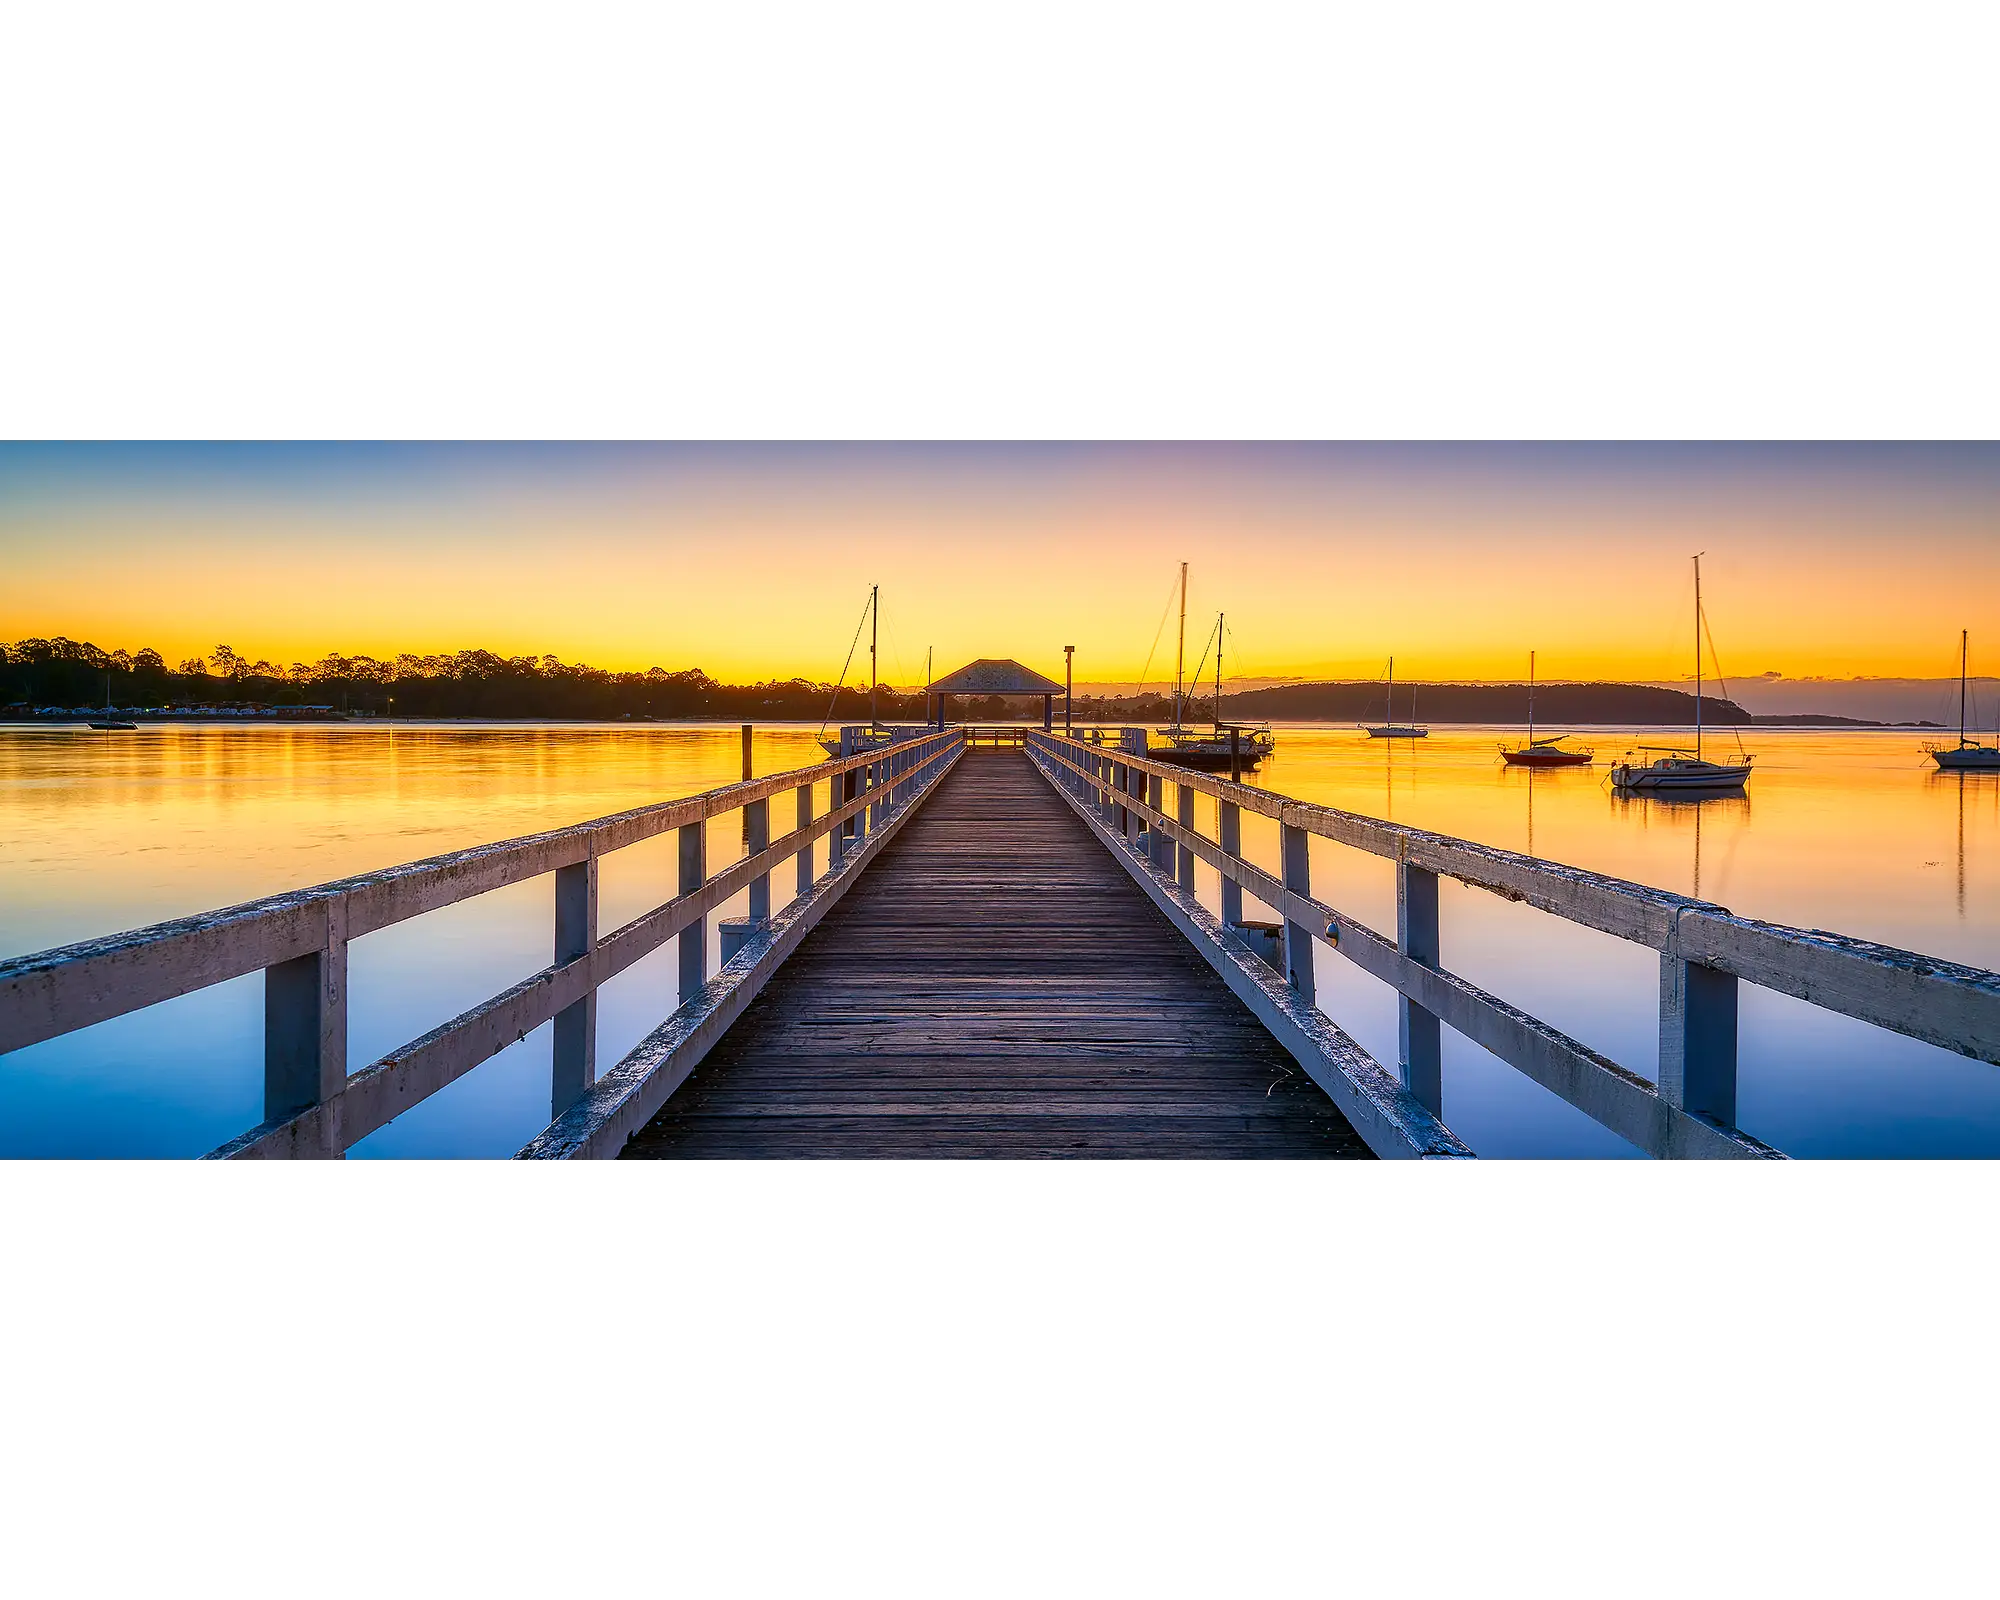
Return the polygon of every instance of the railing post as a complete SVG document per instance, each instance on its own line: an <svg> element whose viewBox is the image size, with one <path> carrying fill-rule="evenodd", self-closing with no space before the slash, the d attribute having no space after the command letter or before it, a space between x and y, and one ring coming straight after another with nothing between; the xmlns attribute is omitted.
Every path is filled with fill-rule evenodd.
<svg viewBox="0 0 2000 1600"><path fill-rule="evenodd" d="M878 757L863 768L865 787L872 800L865 812L867 819L867 832L871 837L879 832L882 821L883 807L881 801L884 781L882 763Z"/></svg>
<svg viewBox="0 0 2000 1600"><path fill-rule="evenodd" d="M1148 818L1147 826L1149 839L1149 858L1155 867L1164 869L1168 865L1167 842L1165 835ZM1145 797L1153 812L1164 813L1164 781L1158 774L1147 774Z"/></svg>
<svg viewBox="0 0 2000 1600"><path fill-rule="evenodd" d="M678 1001L683 1005L700 992L705 983L706 915L699 917L679 934ZM705 821L697 821L679 827L678 894L684 898L697 892L706 881Z"/></svg>
<svg viewBox="0 0 2000 1600"><path fill-rule="evenodd" d="M1411 864L1399 854L1397 862L1398 948L1406 958L1436 970L1440 962L1438 880L1435 873ZM1435 1115L1442 1115L1441 1070L1441 1028L1439 1018L1400 992L1398 998L1400 1067L1404 1083L1418 1101Z"/></svg>
<svg viewBox="0 0 2000 1600"><path fill-rule="evenodd" d="M748 854L755 856L770 846L769 799L761 799L744 806ZM748 915L752 921L768 921L771 914L771 893L770 876L767 870L753 878L748 888Z"/></svg>
<svg viewBox="0 0 2000 1600"><path fill-rule="evenodd" d="M551 1119L559 1118L594 1082L597 991L593 985L582 997L556 1014L553 1020L553 1062L551 1086ZM598 858L594 850L585 861L558 868L555 873L554 962L559 967L589 956L596 946L599 873Z"/></svg>
<svg viewBox="0 0 2000 1600"><path fill-rule="evenodd" d="M801 898L810 892L814 879L813 867L814 863L813 843L809 838L797 855L797 893ZM813 818L813 785L808 783L796 789L796 830L803 832L810 826Z"/></svg>
<svg viewBox="0 0 2000 1600"><path fill-rule="evenodd" d="M834 822L828 833L829 870L839 867L845 855L847 824L845 820ZM837 813L844 801L847 778L846 774L837 774L829 779L829 813Z"/></svg>
<svg viewBox="0 0 2000 1600"><path fill-rule="evenodd" d="M1240 859L1241 849L1240 808L1234 801L1218 801L1218 841L1220 849L1232 860ZM1226 928L1239 927L1243 920L1241 885L1225 874L1222 879L1220 896L1223 922Z"/></svg>
<svg viewBox="0 0 2000 1600"><path fill-rule="evenodd" d="M1133 842L1136 834L1136 818L1125 804L1119 802L1115 807L1121 836L1129 843ZM1122 761L1114 761L1114 792L1121 796L1130 796L1131 769L1129 764Z"/></svg>
<svg viewBox="0 0 2000 1600"><path fill-rule="evenodd" d="M1734 974L1680 959L1672 948L1662 955L1658 1092L1664 1101L1687 1112L1733 1128L1737 1112L1738 979Z"/></svg>
<svg viewBox="0 0 2000 1600"><path fill-rule="evenodd" d="M283 1121L335 1097L344 1089L347 1070L347 906L343 899L327 900L325 939L321 949L265 968L265 1121ZM343 1153L329 1125L317 1154L338 1159Z"/></svg>
<svg viewBox="0 0 2000 1600"><path fill-rule="evenodd" d="M1312 930L1292 919L1288 910L1281 909L1284 919L1286 973L1291 986L1308 1005L1314 1001L1316 989ZM1287 891L1303 896L1310 895L1309 834L1303 829L1281 822L1281 875L1283 886Z"/></svg>
<svg viewBox="0 0 2000 1600"><path fill-rule="evenodd" d="M1192 895L1195 890L1195 853L1187 843L1178 843L1176 850L1176 877L1178 886ZM1182 829L1192 834L1195 822L1195 791L1186 781L1177 783L1177 820Z"/></svg>

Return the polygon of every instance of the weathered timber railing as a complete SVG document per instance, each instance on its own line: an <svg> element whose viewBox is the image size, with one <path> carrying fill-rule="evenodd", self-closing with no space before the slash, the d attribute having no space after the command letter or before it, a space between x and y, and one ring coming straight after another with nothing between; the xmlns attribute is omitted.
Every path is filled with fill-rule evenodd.
<svg viewBox="0 0 2000 1600"><path fill-rule="evenodd" d="M554 1020L550 1130L521 1153L614 1155L632 1110L663 1099L963 752L962 738L955 731L910 733L862 753L549 832L492 844L0 962L0 1054L254 972L265 971L264 1123L210 1153L219 1157L333 1157L544 1023ZM347 946L355 937L544 874L554 874L554 959L550 966L351 1075L347 1066ZM596 994L600 986L675 937L679 939L679 1008L600 1082L595 1073ZM598 868L603 856L678 829L677 896L607 934L597 933ZM706 822L741 810L747 855L711 877L706 867ZM706 979L706 918L747 887L750 916L722 927L723 972ZM796 856L797 899L772 917L769 875ZM771 840L769 802L789 791L796 796L796 827ZM829 870L815 878L813 848L828 836ZM832 805L814 817L814 787L830 780Z"/></svg>
<svg viewBox="0 0 2000 1600"><path fill-rule="evenodd" d="M1031 758L1155 900L1323 1085L1379 1154L1427 1154L1441 1130L1441 1024L1446 1024L1641 1149L1659 1157L1773 1157L1780 1153L1735 1127L1739 979L1985 1062L2000 1064L2000 974L1845 936L1741 918L1718 905L1500 849L1299 801L1133 754L1037 733L1027 742ZM1442 967L1437 890L1441 875L1660 952L1658 1085ZM1399 993L1399 1072L1392 1076L1316 1010L1313 943L1327 945ZM1307 841L1315 835L1396 863L1398 933L1393 940L1311 895ZM1237 936L1246 891L1282 918L1280 979ZM1272 875L1241 857L1241 814L1246 811L1278 823L1281 872ZM1221 881L1222 918L1212 917L1195 898L1195 861L1214 867ZM1217 840L1195 828L1195 794L1217 800ZM1166 810L1165 787L1175 788L1174 813Z"/></svg>

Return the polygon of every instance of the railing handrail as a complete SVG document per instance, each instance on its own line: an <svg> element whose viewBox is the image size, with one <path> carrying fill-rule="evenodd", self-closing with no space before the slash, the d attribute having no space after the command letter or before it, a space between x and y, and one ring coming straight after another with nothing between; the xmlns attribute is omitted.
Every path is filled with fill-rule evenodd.
<svg viewBox="0 0 2000 1600"><path fill-rule="evenodd" d="M1029 748L1072 784L1071 799L1106 841L1131 854L1134 871L1160 879L1150 890L1193 904L1195 860L1205 861L1222 876L1226 928L1246 891L1283 918L1284 970L1309 1001L1314 987L1308 952L1315 942L1332 948L1399 992L1404 1077L1428 1109L1439 1110L1437 1028L1442 1020L1624 1137L1657 1155L1776 1155L1735 1126L1738 979L1971 1057L2000 1065L2000 974L1851 937L1738 917L1721 906L1473 842L1392 824L1050 733L1036 735ZM1662 962L1659 1082L1651 1083L1446 969L1438 955L1436 883L1443 875L1658 950ZM1311 895L1305 839L1317 835L1392 860L1398 875L1398 935L1393 940ZM1274 875L1240 856L1240 816L1244 809L1278 822L1283 869ZM1194 827L1193 794L1215 797L1222 840L1209 840ZM1166 814L1163 785L1176 785L1179 816Z"/></svg>
<svg viewBox="0 0 2000 1600"><path fill-rule="evenodd" d="M1725 906L1587 869L1291 797L1116 750L1111 759L1272 820L1388 860L1403 861L1576 923L1697 962L1861 1020L2000 1066L2000 973L1844 934L1739 916ZM1920 997L1930 1006L1970 1007L1979 1026L1962 1044L1960 1029L1944 1035L1905 1003ZM1882 992L1855 996L1856 1010L1823 995L1828 984L1844 988L1851 982ZM1058 733L1046 737L1100 754L1099 747L1066 740ZM1167 817L1161 831L1172 833L1178 824Z"/></svg>
<svg viewBox="0 0 2000 1600"><path fill-rule="evenodd" d="M703 1004L707 916L747 886L751 914L744 924L723 924L724 953L764 940L778 923L793 932L822 913L954 760L964 741L948 729L554 830L472 848L0 962L0 1054L263 969L265 973L265 1121L212 1153L220 1155L335 1155L543 1023L556 1022L551 1115L557 1118L589 1091L595 1075L596 992L603 983L678 936L681 960L679 1013ZM552 872L556 881L553 964L354 1073L347 1072L347 965L352 938L418 915ZM598 864L604 856L672 830L681 833L679 893L602 937L596 929ZM711 876L706 859L707 820L739 809L744 813L747 854ZM798 860L798 896L782 918L771 917L770 874L790 856ZM768 801L787 791L796 795L798 826L771 840ZM812 849L831 835L829 871L815 878ZM763 967L752 982L725 987L745 1002L764 979ZM828 808L814 816L813 790L829 784ZM706 1044L679 1056L684 1071Z"/></svg>
<svg viewBox="0 0 2000 1600"><path fill-rule="evenodd" d="M831 759L546 831L478 845L225 907L0 960L0 1054L290 959L320 945L330 903L343 909L348 939L596 857L603 857L673 830L815 783L878 764L884 749ZM82 1020L61 1020L49 1015L50 987L60 974L65 1002L83 1005ZM942 737L933 734L892 747L906 751Z"/></svg>

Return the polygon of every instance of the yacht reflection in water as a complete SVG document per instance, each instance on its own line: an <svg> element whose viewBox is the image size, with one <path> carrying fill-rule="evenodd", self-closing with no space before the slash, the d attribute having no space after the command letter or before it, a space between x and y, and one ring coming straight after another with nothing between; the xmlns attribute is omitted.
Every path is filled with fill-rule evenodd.
<svg viewBox="0 0 2000 1600"><path fill-rule="evenodd" d="M1932 771L1925 786L1933 790L1947 786L1956 788L1956 876L1955 905L1958 921L1966 920L1966 816L1968 787L1974 791L1974 803L1990 798L1995 819L2000 819L2000 769L1959 768Z"/></svg>
<svg viewBox="0 0 2000 1600"><path fill-rule="evenodd" d="M1737 824L1726 831L1727 849L1721 864L1720 878L1726 882L1737 845L1748 829L1751 807L1748 793L1722 794L1711 792L1677 795L1670 792L1643 794L1614 789L1610 797L1615 814L1637 813L1641 828L1649 826L1656 820L1667 826L1690 826L1693 836L1691 898L1702 899L1702 837L1705 817L1712 830L1716 818L1726 818Z"/></svg>
<svg viewBox="0 0 2000 1600"><path fill-rule="evenodd" d="M1535 791L1538 784L1566 785L1573 789L1599 781L1574 762L1566 766L1548 766L1532 763L1508 763L1496 768L1496 781L1504 784L1525 786L1526 795L1526 856L1538 859L1535 847Z"/></svg>

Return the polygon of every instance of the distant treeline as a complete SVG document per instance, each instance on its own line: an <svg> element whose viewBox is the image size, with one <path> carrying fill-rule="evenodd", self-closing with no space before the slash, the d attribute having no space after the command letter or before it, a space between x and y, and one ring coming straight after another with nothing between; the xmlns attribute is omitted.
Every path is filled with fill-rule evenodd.
<svg viewBox="0 0 2000 1600"><path fill-rule="evenodd" d="M634 717L855 722L868 718L868 687L846 684L835 701L833 685L801 678L744 685L720 684L698 669L613 672L548 656L504 656L485 650L386 659L330 653L317 662L284 664L246 658L226 644L170 667L156 649L111 650L59 637L0 645L0 704L14 709L98 707L109 700L119 708L321 706L339 712L420 717L615 719ZM1536 717L1547 722L1676 725L1692 722L1694 696L1677 690L1630 684L1544 684L1536 688ZM1356 722L1381 719L1386 711L1380 682L1285 685L1224 696L1224 712L1233 718ZM1397 686L1395 714L1430 722L1517 723L1527 716L1527 685L1418 684ZM1156 723L1173 716L1170 694L1076 697L1073 714L1079 721ZM947 712L955 720L995 720L1039 715L1039 701L1021 698L953 696ZM917 721L925 715L925 695L884 688L876 696L882 720ZM1732 701L1703 696L1704 719L1714 724L1748 724L1751 717ZM1197 723L1213 716L1212 696L1185 702L1183 719Z"/></svg>
<svg viewBox="0 0 2000 1600"><path fill-rule="evenodd" d="M1689 692L1644 685L1609 683L1547 683L1534 686L1536 720L1556 723L1671 726L1692 724L1696 698ZM1266 720L1382 721L1387 711L1383 683L1366 681L1286 685L1225 696L1225 708L1231 717ZM1526 722L1529 689L1526 684L1434 684L1396 685L1394 713L1398 719L1437 723L1512 724ZM1705 694L1701 698L1704 722L1749 725L1752 717L1737 703Z"/></svg>
<svg viewBox="0 0 2000 1600"><path fill-rule="evenodd" d="M118 708L324 707L336 712L422 717L605 719L635 717L856 722L868 719L867 685L845 685L835 700L833 685L801 678L744 685L720 684L698 669L617 672L561 661L553 655L504 657L484 649L382 660L365 655L328 654L316 662L283 664L246 658L227 644L170 666L156 649L111 650L59 637L0 645L0 705L11 709L99 707L108 699ZM1170 698L1156 696L1077 699L1074 715L1085 720L1153 720L1171 715ZM1038 700L953 696L948 711L955 720L1018 718L1040 712ZM925 715L925 695L883 688L875 699L882 720L919 721Z"/></svg>

